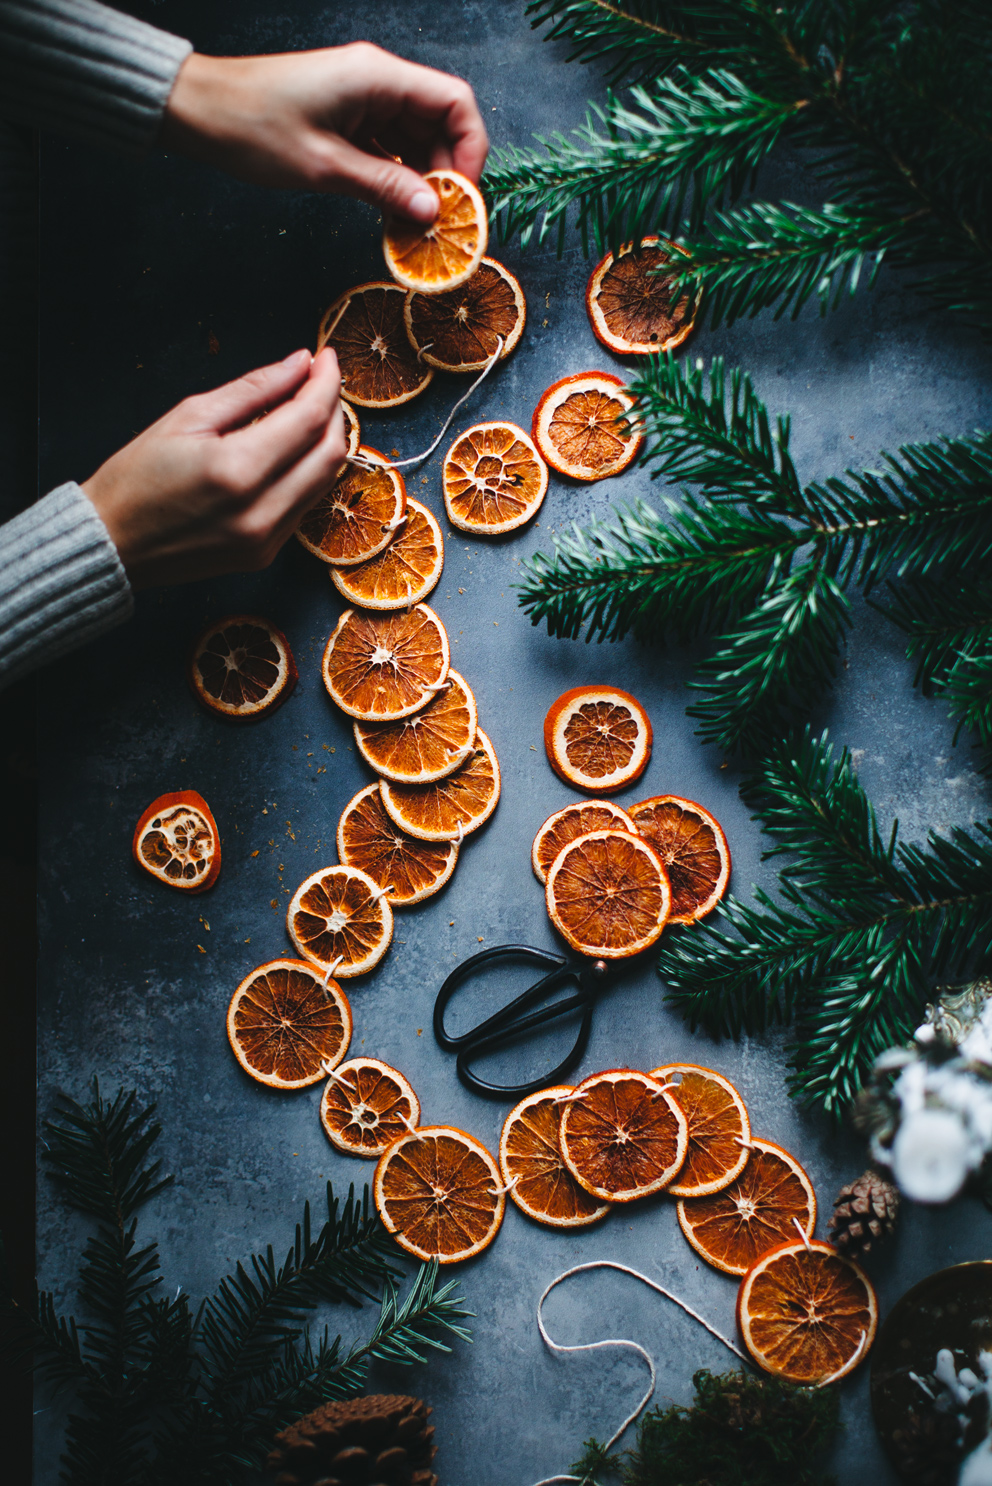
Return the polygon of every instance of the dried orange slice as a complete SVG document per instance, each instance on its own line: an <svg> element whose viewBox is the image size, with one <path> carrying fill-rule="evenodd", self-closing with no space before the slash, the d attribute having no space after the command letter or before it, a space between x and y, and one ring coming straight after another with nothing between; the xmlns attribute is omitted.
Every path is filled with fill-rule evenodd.
<svg viewBox="0 0 992 1486"><path fill-rule="evenodd" d="M466 761L474 749L477 731L477 710L474 695L460 673L449 668L444 685L420 712L395 722L375 724L354 723L356 746L370 766L383 778L400 784L423 784L435 781L453 773Z"/></svg>
<svg viewBox="0 0 992 1486"><path fill-rule="evenodd" d="M402 1073L377 1059L360 1057L339 1065L328 1079L320 1104L320 1119L326 1134L334 1146L345 1154L367 1157L378 1157L398 1138L418 1124L420 1117L420 1104L412 1087Z"/></svg>
<svg viewBox="0 0 992 1486"><path fill-rule="evenodd" d="M719 1073L693 1064L678 1063L653 1070L650 1076L663 1084L677 1082L671 1093L687 1118L689 1140L687 1156L676 1182L668 1188L671 1195L682 1198L694 1198L713 1194L728 1186L741 1174L749 1158L750 1126L745 1104L734 1086Z"/></svg>
<svg viewBox="0 0 992 1486"><path fill-rule="evenodd" d="M587 686L574 688L561 695L552 705L544 720L544 740L548 759L556 773L568 783L595 793L623 788L641 776L650 758L653 739L651 723L642 705L628 693L612 686Z"/></svg>
<svg viewBox="0 0 992 1486"><path fill-rule="evenodd" d="M585 955L607 959L626 958L651 947L659 938L668 918L671 896L665 869L651 847L640 838L623 831L601 830L578 838L565 846L549 870L545 891L548 912L553 924L575 950Z"/></svg>
<svg viewBox="0 0 992 1486"><path fill-rule="evenodd" d="M635 403L618 377L602 372L589 372L564 378L549 388L542 396L533 415L532 435L546 462L560 473L582 481L593 481L619 474L631 464L639 451L642 439L638 423L631 415Z"/></svg>
<svg viewBox="0 0 992 1486"><path fill-rule="evenodd" d="M592 1198L574 1178L564 1164L559 1146L560 1123L563 1105L557 1102L558 1096L575 1092L570 1085L552 1086L527 1096L507 1115L501 1135L499 1157L503 1179L515 1204L526 1214L540 1223L559 1228L585 1227L609 1213L610 1205Z"/></svg>
<svg viewBox="0 0 992 1486"><path fill-rule="evenodd" d="M403 316L406 293L395 284L387 282L370 282L346 291L327 309L320 325L317 350L329 344L336 353L340 369L342 398L363 407L382 408L397 406L410 401L424 391L434 377L434 370L419 360L407 337Z"/></svg>
<svg viewBox="0 0 992 1486"><path fill-rule="evenodd" d="M374 1178L374 1201L381 1220L403 1249L423 1260L437 1259L441 1265L457 1262L476 1256L492 1242L504 1217L505 1202L498 1169L490 1153L472 1136L451 1126L428 1126L406 1134L392 1143L381 1157Z"/></svg>
<svg viewBox="0 0 992 1486"><path fill-rule="evenodd" d="M423 785L403 785L384 779L379 782L384 807L392 820L411 835L426 841L459 841L479 828L493 813L500 795L500 772L497 758L487 734L479 727L471 755L458 771L434 783Z"/></svg>
<svg viewBox="0 0 992 1486"><path fill-rule="evenodd" d="M239 985L230 1002L227 1019L228 1039L238 1061L251 1078L276 1089L296 1089L311 1085L325 1076L327 1066L335 1067L345 1055L352 1033L352 1012L346 995L332 978L325 984L312 965L295 959L278 959L259 966Z"/></svg>
<svg viewBox="0 0 992 1486"><path fill-rule="evenodd" d="M394 539L407 508L406 488L402 477L380 452L363 445L358 453L364 464L348 462L332 489L316 503L302 519L296 534L302 546L323 561L335 566L363 565L386 549Z"/></svg>
<svg viewBox="0 0 992 1486"><path fill-rule="evenodd" d="M685 1158L688 1140L686 1118L669 1092L647 1074L631 1070L611 1070L588 1077L562 1105L560 1144L564 1163L578 1183L591 1195L606 1202L628 1202L664 1189L679 1171Z"/></svg>
<svg viewBox="0 0 992 1486"><path fill-rule="evenodd" d="M526 319L526 306L522 289L516 277L496 260L484 257L473 276L461 288L428 294L411 292L406 299L404 317L408 338L423 361L438 369L455 373L478 372L485 366L503 341L498 360L503 360L514 350L522 335Z"/></svg>
<svg viewBox="0 0 992 1486"><path fill-rule="evenodd" d="M539 829L532 846L531 860L533 869L540 882L546 884L548 873L555 859L566 845L581 836L603 829L624 830L636 835L636 828L627 813L610 801L580 801L567 806L551 815Z"/></svg>
<svg viewBox="0 0 992 1486"><path fill-rule="evenodd" d="M286 636L265 618L240 614L224 618L204 629L193 647L188 667L188 677L194 696L210 711L233 720L252 720L265 716L281 705L292 692L299 676Z"/></svg>
<svg viewBox="0 0 992 1486"><path fill-rule="evenodd" d="M358 451L361 443L360 424L356 413L349 403L342 399L340 403L344 421L345 434L347 442L347 458L351 459Z"/></svg>
<svg viewBox="0 0 992 1486"><path fill-rule="evenodd" d="M138 865L161 882L186 892L199 893L211 887L216 880L221 867L221 844L216 822L205 800L196 791L185 790L161 795L143 812L136 826L132 843L132 854Z"/></svg>
<svg viewBox="0 0 992 1486"><path fill-rule="evenodd" d="M806 1245L797 1238L763 1255L742 1280L737 1299L737 1323L745 1346L760 1368L805 1387L841 1380L863 1360L873 1344L877 1328L878 1306L874 1287L860 1266L825 1242L814 1239Z"/></svg>
<svg viewBox="0 0 992 1486"><path fill-rule="evenodd" d="M453 289L465 283L479 268L488 243L488 220L485 204L479 190L468 178L450 168L428 171L424 178L439 198L439 212L433 223L426 227L405 219L395 219L387 223L382 242L386 266L398 284L407 290L430 293Z"/></svg>
<svg viewBox="0 0 992 1486"><path fill-rule="evenodd" d="M762 1254L797 1235L793 1219L797 1220L808 1237L813 1234L816 1218L816 1197L808 1175L787 1151L767 1140L752 1139L749 1158L740 1175L727 1187L712 1196L679 1200L677 1212L680 1225L689 1243L708 1263L728 1274L743 1275Z"/></svg>
<svg viewBox="0 0 992 1486"><path fill-rule="evenodd" d="M671 351L683 343L693 328L695 312L690 300L684 296L673 303L669 276L664 271L676 253L684 255L686 250L657 236L645 236L636 250L632 242L622 246L616 256L610 251L593 270L586 289L586 307L594 334L603 345L616 353L645 355Z"/></svg>
<svg viewBox="0 0 992 1486"><path fill-rule="evenodd" d="M417 500L408 499L404 520L387 548L377 556L354 567L331 569L331 578L338 591L350 602L358 606L378 610L405 608L426 598L440 579L444 561L443 540L440 526L431 512Z"/></svg>
<svg viewBox="0 0 992 1486"><path fill-rule="evenodd" d="M445 457L442 472L442 483L446 510L451 523L460 529L482 535L498 535L522 526L534 516L542 504L549 480L547 466L529 436L513 423L500 421L477 424L458 436Z"/></svg>
<svg viewBox="0 0 992 1486"><path fill-rule="evenodd" d="M458 859L458 846L454 841L430 842L414 838L396 826L383 807L378 782L359 791L345 808L338 825L337 842L340 861L365 872L380 887L386 889L386 901L395 907L412 905L438 892L451 877Z"/></svg>
<svg viewBox="0 0 992 1486"><path fill-rule="evenodd" d="M370 876L360 870L344 865L323 868L306 878L291 899L287 914L287 930L300 955L340 978L349 978L365 973L376 965L388 949L393 933L393 915L385 896Z"/></svg>
<svg viewBox="0 0 992 1486"><path fill-rule="evenodd" d="M630 806L629 811L638 832L651 843L667 868L672 890L671 923L689 923L706 915L724 895L731 871L731 857L723 829L711 814L695 802L672 795L662 795Z"/></svg>
<svg viewBox="0 0 992 1486"><path fill-rule="evenodd" d="M446 677L449 663L448 638L442 622L428 606L421 603L399 613L373 613L346 609L329 640L323 658L323 681L334 702L348 715L361 721L390 721L411 715L427 704Z"/></svg>

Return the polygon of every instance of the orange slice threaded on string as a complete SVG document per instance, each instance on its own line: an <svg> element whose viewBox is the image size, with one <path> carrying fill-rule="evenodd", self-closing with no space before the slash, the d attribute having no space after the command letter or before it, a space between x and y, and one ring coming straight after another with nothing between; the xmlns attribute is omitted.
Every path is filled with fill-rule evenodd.
<svg viewBox="0 0 992 1486"><path fill-rule="evenodd" d="M420 712L394 722L373 724L357 722L353 726L356 745L368 764L383 778L395 783L416 785L430 783L453 773L465 763L474 749L478 721L475 697L464 678L455 669L449 669L443 686Z"/></svg>
<svg viewBox="0 0 992 1486"><path fill-rule="evenodd" d="M380 554L356 566L345 568L331 567L330 576L337 590L351 603L359 607L377 610L390 610L408 607L425 599L437 584L443 570L444 554L443 538L439 524L431 512L418 501L408 498L404 518L388 545Z"/></svg>
<svg viewBox="0 0 992 1486"><path fill-rule="evenodd" d="M569 1172L561 1156L559 1140L561 1114L564 1106L556 1102L558 1096L575 1092L571 1086L558 1085L527 1095L507 1115L500 1139L499 1160L504 1183L510 1188L508 1195L526 1215L545 1225L560 1228L584 1227L601 1219L610 1211L610 1205L591 1197Z"/></svg>
<svg viewBox="0 0 992 1486"><path fill-rule="evenodd" d="M618 806L608 801L593 800L576 802L552 814L539 829L532 844L531 865L541 884L546 884L549 870L564 847L577 838L598 830L610 829L621 830L636 834L636 827L627 813Z"/></svg>
<svg viewBox="0 0 992 1486"><path fill-rule="evenodd" d="M671 894L664 868L651 847L637 836L618 830L600 830L578 838L566 845L552 864L545 887L547 910L553 924L576 952L595 958L618 959L638 954L656 943L667 923Z"/></svg>
<svg viewBox="0 0 992 1486"><path fill-rule="evenodd" d="M483 1251L496 1236L504 1215L505 1201L498 1167L487 1149L472 1136L452 1126L426 1126L394 1140L380 1159L374 1177L374 1201L381 1220L400 1246L421 1260L437 1259L440 1264L458 1263Z"/></svg>
<svg viewBox="0 0 992 1486"><path fill-rule="evenodd" d="M689 1244L709 1263L726 1274L743 1275L762 1254L797 1235L794 1219L810 1238L816 1223L816 1197L811 1181L799 1163L784 1149L766 1140L752 1138L749 1158L740 1175L731 1184L714 1195L680 1200L677 1209L679 1223Z"/></svg>
<svg viewBox="0 0 992 1486"><path fill-rule="evenodd" d="M426 173L424 180L438 197L439 209L434 222L426 226L407 219L395 218L387 223L382 242L387 269L403 289L429 294L456 288L471 278L481 264L488 242L488 218L484 201L478 189L467 177L451 169L436 169Z"/></svg>
<svg viewBox="0 0 992 1486"><path fill-rule="evenodd" d="M347 446L347 457L350 461L358 451L361 443L361 433L359 420L352 406L346 400L341 399L340 404L343 416Z"/></svg>
<svg viewBox="0 0 992 1486"><path fill-rule="evenodd" d="M458 846L454 841L432 842L417 839L399 828L384 810L378 782L359 791L345 808L339 822L337 836L338 853L341 862L365 872L379 887L387 889L386 900L393 907L410 906L436 894L451 877L458 859Z"/></svg>
<svg viewBox="0 0 992 1486"><path fill-rule="evenodd" d="M738 1327L744 1344L754 1361L765 1371L802 1386L815 1387L842 1379L863 1361L875 1340L879 1308L872 1283L858 1264L821 1240L802 1241L798 1238L773 1249L758 1259L740 1284L736 1306Z"/></svg>
<svg viewBox="0 0 992 1486"><path fill-rule="evenodd" d="M364 722L392 721L411 715L426 705L446 678L449 664L448 635L436 614L426 604L419 603L408 610L381 613L346 609L328 642L323 659L323 679L330 696L348 716Z"/></svg>
<svg viewBox="0 0 992 1486"><path fill-rule="evenodd" d="M606 793L626 787L642 774L651 756L653 732L647 713L632 695L614 686L586 686L573 688L560 696L549 709L544 722L544 739L547 756L555 772L567 782L592 793Z"/></svg>
<svg viewBox="0 0 992 1486"><path fill-rule="evenodd" d="M227 1029L230 1045L240 1065L254 1080L277 1089L298 1089L315 1083L326 1076L326 1066L335 1067L345 1055L352 1035L352 1015L347 996L332 978L325 984L313 965L296 959L278 959L259 966L238 985L228 1008Z"/></svg>
<svg viewBox="0 0 992 1486"><path fill-rule="evenodd" d="M357 452L363 463L348 462L332 489L315 504L302 519L296 533L298 541L311 553L333 567L364 565L389 547L401 526L407 507L406 482L381 452L363 445Z"/></svg>
<svg viewBox="0 0 992 1486"><path fill-rule="evenodd" d="M406 295L395 283L377 281L358 285L342 294L327 310L321 321L316 350L328 345L334 349L341 370L341 398L362 407L387 408L402 405L422 393L433 379L434 370L420 361L407 336L403 315Z"/></svg>
<svg viewBox="0 0 992 1486"><path fill-rule="evenodd" d="M514 275L496 260L484 257L475 273L459 288L438 293L408 293L403 315L408 337L423 361L437 369L453 373L481 372L503 342L497 359L502 360L511 354L522 336L526 320L526 307L522 288Z"/></svg>
<svg viewBox="0 0 992 1486"><path fill-rule="evenodd" d="M287 928L290 938L301 955L339 978L348 978L363 974L374 967L387 951L393 935L393 914L384 895L372 878L360 870L344 865L322 868L305 879L291 899L287 913Z"/></svg>
<svg viewBox="0 0 992 1486"><path fill-rule="evenodd" d="M564 378L547 389L540 399L533 415L532 432L535 443L548 464L558 472L577 480L589 482L619 474L633 462L641 447L642 437L637 420L633 417L634 401L620 379L608 373L593 371Z"/></svg>
<svg viewBox="0 0 992 1486"><path fill-rule="evenodd" d="M679 1106L662 1085L639 1070L612 1070L590 1076L579 1085L573 1096L563 1099L559 1141L565 1165L584 1190L601 1201L623 1203L656 1193L668 1186L683 1164L688 1144L687 1122Z"/></svg>
<svg viewBox="0 0 992 1486"><path fill-rule="evenodd" d="M200 634L191 653L187 674L191 688L198 701L209 711L232 720L256 720L269 714L282 704L294 690L299 675L286 636L265 618L237 613L213 623Z"/></svg>
<svg viewBox="0 0 992 1486"><path fill-rule="evenodd" d="M586 308L594 334L603 345L618 354L646 355L669 352L681 345L692 331L696 310L687 296L674 297L664 268L676 265L677 254L687 257L686 250L657 236L642 237L636 251L632 243L624 244L616 255L610 251L592 271L586 290Z"/></svg>
<svg viewBox="0 0 992 1486"><path fill-rule="evenodd" d="M200 893L212 887L221 870L221 845L217 824L205 800L197 791L185 790L161 795L143 812L136 826L132 842L132 854L137 864L152 876L167 885L188 893Z"/></svg>
<svg viewBox="0 0 992 1486"><path fill-rule="evenodd" d="M460 434L446 454L442 470L442 482L446 511L452 524L462 530L481 535L500 535L526 524L540 508L548 487L548 468L530 437L514 423L497 421L477 424Z"/></svg>
<svg viewBox="0 0 992 1486"><path fill-rule="evenodd" d="M662 795L631 805L628 810L638 832L652 844L667 869L672 889L672 923L690 923L708 914L725 893L731 870L731 856L724 832L714 816L695 802L673 795Z"/></svg>
<svg viewBox="0 0 992 1486"><path fill-rule="evenodd" d="M320 1104L320 1120L328 1139L341 1153L368 1158L377 1158L396 1140L418 1124L420 1117L420 1105L415 1091L402 1073L377 1059L365 1056L351 1059L335 1068L327 1081Z"/></svg>
<svg viewBox="0 0 992 1486"><path fill-rule="evenodd" d="M682 1198L693 1198L711 1195L730 1185L742 1172L749 1158L750 1126L746 1108L738 1092L730 1082L717 1072L691 1064L677 1063L652 1070L651 1076L663 1084L677 1083L670 1091L687 1118L689 1143L686 1159L677 1179L668 1189L671 1195Z"/></svg>
<svg viewBox="0 0 992 1486"><path fill-rule="evenodd" d="M459 770L434 783L423 785L404 785L381 779L380 790L385 810L392 820L408 833L425 841L457 841L481 827L494 811L500 795L500 771L495 752L487 735L479 727L472 753Z"/></svg>

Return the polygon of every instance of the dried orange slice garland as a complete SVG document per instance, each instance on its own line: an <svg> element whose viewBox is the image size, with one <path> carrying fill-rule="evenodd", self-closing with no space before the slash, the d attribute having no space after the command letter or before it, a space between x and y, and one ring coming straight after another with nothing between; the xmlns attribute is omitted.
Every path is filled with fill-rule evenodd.
<svg viewBox="0 0 992 1486"><path fill-rule="evenodd" d="M693 328L694 313L688 298L684 296L673 302L669 276L664 271L677 255L685 255L685 250L656 236L643 237L637 249L629 242L615 255L609 252L593 270L586 289L586 306L593 332L602 344L616 353L646 355L672 351L684 342Z"/></svg>
<svg viewBox="0 0 992 1486"><path fill-rule="evenodd" d="M354 723L356 745L368 764L383 778L399 784L427 784L452 774L467 760L475 745L478 719L474 695L462 675L449 668L445 685L421 711L396 722L374 724Z"/></svg>
<svg viewBox="0 0 992 1486"><path fill-rule="evenodd" d="M403 519L407 506L406 488L402 477L377 450L363 445L358 452L363 464L348 462L331 490L303 517L296 534L301 545L323 561L337 567L365 564L389 547Z"/></svg>
<svg viewBox="0 0 992 1486"><path fill-rule="evenodd" d="M668 1189L672 1196L683 1198L708 1196L727 1187L740 1175L748 1161L750 1144L750 1126L746 1107L734 1086L719 1073L691 1064L678 1063L653 1070L651 1076L664 1085L674 1084L670 1091L685 1115L688 1123L688 1148L685 1161L677 1179Z"/></svg>
<svg viewBox="0 0 992 1486"><path fill-rule="evenodd" d="M499 1171L490 1153L473 1137L451 1126L426 1126L396 1139L381 1156L374 1178L374 1201L381 1220L403 1249L423 1260L437 1259L440 1264L459 1262L477 1255L493 1241L503 1219L505 1203Z"/></svg>
<svg viewBox="0 0 992 1486"><path fill-rule="evenodd" d="M479 727L472 755L459 770L435 783L424 785L400 785L387 780L379 781L385 811L395 823L410 834L424 841L457 841L481 827L495 809L500 793L500 771L494 749L485 732Z"/></svg>
<svg viewBox="0 0 992 1486"><path fill-rule="evenodd" d="M336 353L341 373L341 396L360 407L383 408L399 406L413 399L426 389L434 375L433 369L419 360L407 337L403 314L406 296L403 289L391 282L369 282L346 291L326 311L319 328L317 350L329 344Z"/></svg>
<svg viewBox="0 0 992 1486"><path fill-rule="evenodd" d="M291 899L287 914L287 928L290 937L300 954L336 977L347 978L362 974L374 967L386 952L393 935L393 915L384 894L372 878L360 870L343 865L322 868L304 880Z"/></svg>
<svg viewBox="0 0 992 1486"><path fill-rule="evenodd" d="M404 321L411 344L425 363L443 371L460 373L481 372L503 341L498 360L508 357L520 341L526 323L526 306L522 289L516 277L494 259L484 257L475 273L461 288L428 294L412 292L408 294L404 310Z"/></svg>
<svg viewBox="0 0 992 1486"><path fill-rule="evenodd" d="M369 1158L380 1156L390 1144L419 1123L421 1106L415 1092L403 1074L378 1059L359 1057L340 1064L328 1079L320 1104L320 1120L328 1139L341 1153Z"/></svg>
<svg viewBox="0 0 992 1486"><path fill-rule="evenodd" d="M558 1098L575 1092L571 1085L552 1086L527 1096L510 1111L504 1123L499 1148L499 1160L504 1182L514 1203L528 1216L545 1225L560 1228L584 1227L599 1220L609 1212L611 1205L591 1197L575 1179L564 1164L560 1149L560 1124L563 1107Z"/></svg>
<svg viewBox="0 0 992 1486"><path fill-rule="evenodd" d="M573 688L561 695L552 705L545 718L544 739L547 755L553 769L567 782L591 792L611 792L632 783L642 774L651 756L653 733L649 718L640 703L627 692L609 686Z"/></svg>
<svg viewBox="0 0 992 1486"><path fill-rule="evenodd" d="M184 790L161 795L143 812L136 826L132 842L132 852L135 862L153 877L171 887L190 893L200 893L211 887L219 875L221 863L221 843L216 823L207 803L196 791Z"/></svg>
<svg viewBox="0 0 992 1486"><path fill-rule="evenodd" d="M762 1255L746 1275L739 1288L736 1311L739 1331L749 1353L763 1370L803 1386L818 1386L839 1380L853 1370L869 1351L877 1331L878 1305L873 1287L861 1267L829 1244L816 1240L803 1243L798 1237Z"/></svg>
<svg viewBox="0 0 992 1486"><path fill-rule="evenodd" d="M354 567L331 567L330 575L337 590L352 604L378 611L400 609L422 601L437 585L443 568L444 546L440 526L431 512L417 500L408 499L404 518L389 544L380 554Z"/></svg>
<svg viewBox="0 0 992 1486"><path fill-rule="evenodd" d="M560 473L582 481L593 481L620 473L630 465L639 452L642 437L633 415L634 401L619 378L604 372L589 372L567 377L552 385L542 396L533 415L532 432L535 443L548 464Z"/></svg>
<svg viewBox="0 0 992 1486"><path fill-rule="evenodd" d="M391 721L411 715L427 704L446 676L450 660L447 633L434 611L422 603L402 612L379 614L349 609L344 612L328 642L323 659L324 683L333 700L348 716L365 722Z"/></svg>
<svg viewBox="0 0 992 1486"><path fill-rule="evenodd" d="M593 1075L563 1100L559 1143L566 1167L584 1190L601 1201L625 1203L661 1191L670 1183L684 1162L688 1143L687 1119L669 1092L648 1075L632 1070L614 1070Z"/></svg>
<svg viewBox="0 0 992 1486"><path fill-rule="evenodd" d="M731 871L731 857L724 832L714 817L699 804L673 795L663 795L629 806L629 812L637 830L655 849L667 868L672 890L671 923L690 923L706 915L724 895Z"/></svg>
<svg viewBox="0 0 992 1486"><path fill-rule="evenodd" d="M785 1150L771 1142L753 1138L748 1160L739 1177L713 1196L679 1200L677 1217L687 1240L703 1259L726 1274L743 1275L768 1250L797 1236L794 1218L808 1237L812 1236L816 1219L816 1199L812 1184L800 1164Z"/></svg>
<svg viewBox="0 0 992 1486"><path fill-rule="evenodd" d="M345 808L339 822L337 837L338 854L342 863L362 870L386 891L386 900L393 907L413 905L438 892L451 877L458 859L458 846L453 840L437 843L416 839L398 827L384 810L378 782L359 791Z"/></svg>
<svg viewBox="0 0 992 1486"><path fill-rule="evenodd" d="M501 421L477 424L458 436L445 457L441 475L446 511L452 524L462 530L485 535L500 535L522 526L534 516L543 502L549 478L546 464L529 436L513 423Z"/></svg>
<svg viewBox="0 0 992 1486"><path fill-rule="evenodd" d="M240 614L227 617L207 627L198 638L191 653L187 674L194 696L210 711L233 720L254 720L269 714L284 702L294 689L299 675L286 636L266 619L257 616Z"/></svg>
<svg viewBox="0 0 992 1486"><path fill-rule="evenodd" d="M577 953L605 959L627 958L651 947L660 937L668 918L671 896L665 870L651 847L639 837L624 831L604 830L584 835L565 846L553 863L546 882L546 906L553 924Z"/></svg>
<svg viewBox="0 0 992 1486"><path fill-rule="evenodd" d="M387 223L382 242L387 269L402 288L423 293L433 293L456 288L471 278L481 264L488 243L488 220L485 204L479 190L467 177L449 168L428 171L423 178L438 196L439 210L433 223L426 227L405 219L395 219Z"/></svg>
<svg viewBox="0 0 992 1486"><path fill-rule="evenodd" d="M346 400L341 399L339 404L342 412L347 443L347 458L351 460L358 451L361 443L360 424L357 415L351 405Z"/></svg>
<svg viewBox="0 0 992 1486"><path fill-rule="evenodd" d="M624 830L636 835L636 827L628 814L613 802L593 800L580 802L567 806L551 815L538 830L532 846L531 860L533 869L540 882L546 884L548 871L564 847L581 836L600 830Z"/></svg>
<svg viewBox="0 0 992 1486"><path fill-rule="evenodd" d="M239 985L232 998L227 1015L227 1033L232 1050L244 1070L257 1081L277 1089L297 1089L316 1083L345 1056L352 1034L352 1013L346 995L332 978L326 984L310 963L291 959L279 959L259 966Z"/></svg>

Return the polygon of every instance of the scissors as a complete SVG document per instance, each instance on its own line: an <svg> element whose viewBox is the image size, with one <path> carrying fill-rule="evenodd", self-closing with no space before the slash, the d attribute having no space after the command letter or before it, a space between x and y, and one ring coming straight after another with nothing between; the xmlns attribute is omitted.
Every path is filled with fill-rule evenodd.
<svg viewBox="0 0 992 1486"><path fill-rule="evenodd" d="M434 1006L433 1027L435 1038L444 1050L457 1053L456 1067L459 1077L472 1091L487 1096L519 1098L563 1080L581 1060L588 1041L594 1004L609 972L605 960L570 961L566 956L525 945L511 944L490 948L470 957L449 974L441 986ZM492 1084L472 1071L469 1065L474 1059L527 1032L581 1008L582 1017L572 1050L555 1069L523 1084ZM547 972L527 990L471 1030L454 1038L445 1031L444 1012L454 992L481 967L514 960L539 966ZM576 986L574 993L528 1014L528 1009L553 991L570 982Z"/></svg>

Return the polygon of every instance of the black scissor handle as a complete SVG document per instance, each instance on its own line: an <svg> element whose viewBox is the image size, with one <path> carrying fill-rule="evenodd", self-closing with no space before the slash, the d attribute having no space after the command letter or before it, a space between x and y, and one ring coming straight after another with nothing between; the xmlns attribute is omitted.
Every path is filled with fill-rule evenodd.
<svg viewBox="0 0 992 1486"><path fill-rule="evenodd" d="M510 1024L504 1024L493 1035L481 1038L459 1052L456 1062L457 1073L465 1085L477 1093L489 1096L518 1099L561 1081L577 1066L585 1051L591 1027L594 999L586 990ZM471 1070L469 1062L532 1028L566 1014L584 1005L583 1016L575 1042L569 1054L554 1069L527 1082L515 1085L500 1085L487 1081ZM548 976L533 990L538 990L557 976Z"/></svg>
<svg viewBox="0 0 992 1486"><path fill-rule="evenodd" d="M433 1015L433 1032L438 1043L444 1050L456 1052L505 1027L515 1014L534 1002L568 972L568 962L564 956L524 945L505 945L486 949L467 959L448 975L438 992ZM444 1011L454 992L479 966L505 959L523 960L547 968L551 972L504 1008L471 1030L457 1037L447 1035L444 1025Z"/></svg>

